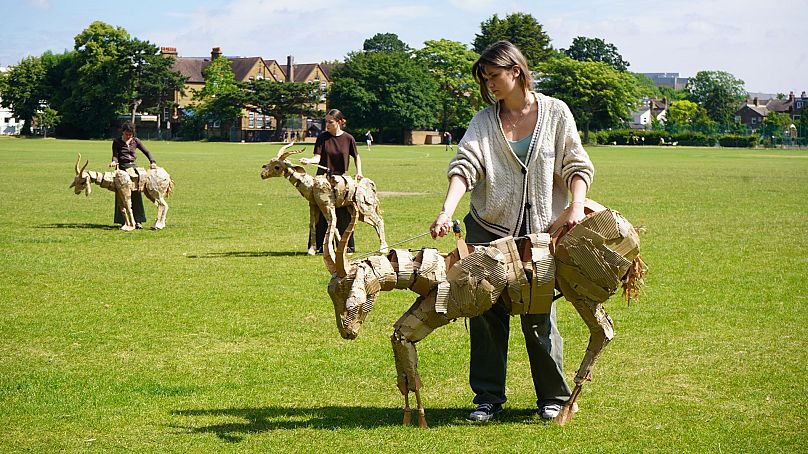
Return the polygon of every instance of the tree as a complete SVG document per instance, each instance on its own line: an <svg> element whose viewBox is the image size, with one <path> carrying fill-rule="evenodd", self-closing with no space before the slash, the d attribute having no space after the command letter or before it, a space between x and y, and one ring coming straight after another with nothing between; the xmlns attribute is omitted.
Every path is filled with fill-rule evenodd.
<svg viewBox="0 0 808 454"><path fill-rule="evenodd" d="M595 122L602 127L618 125L629 119L632 110L636 105L639 98L636 80L630 73L617 71L606 63L589 61L583 62L564 57L545 63L541 68L539 87L545 93L563 100L569 106L577 121L584 128L584 141L588 142L590 126Z"/></svg>
<svg viewBox="0 0 808 454"><path fill-rule="evenodd" d="M61 121L61 117L56 110L49 107L46 107L42 112L37 115L38 122L42 129L44 137L47 138L47 132L49 128L54 127Z"/></svg>
<svg viewBox="0 0 808 454"><path fill-rule="evenodd" d="M426 41L422 49L415 51L416 57L421 66L429 68L429 72L438 85L439 121L441 130L446 131L466 127L481 104L479 92L476 88L477 84L471 75L470 68L479 55L470 50L462 43L442 39L435 41Z"/></svg>
<svg viewBox="0 0 808 454"><path fill-rule="evenodd" d="M689 79L687 88L690 93L690 99L706 109L709 117L720 125L731 125L734 121L734 114L747 95L743 81L724 71L699 71L695 77Z"/></svg>
<svg viewBox="0 0 808 454"><path fill-rule="evenodd" d="M230 62L226 57L218 56L212 60L209 66L202 71L205 82L205 86L194 95L193 99L200 102L194 105L194 109L200 120L209 123L219 122L221 126L220 133L225 136L226 125L230 124L240 117L245 101L245 94L236 81Z"/></svg>
<svg viewBox="0 0 808 454"><path fill-rule="evenodd" d="M603 62L608 64L619 71L626 71L630 64L622 58L617 49L613 44L605 42L604 39L579 36L574 38L569 49L563 50L564 53L571 58L580 61L590 61Z"/></svg>
<svg viewBox="0 0 808 454"><path fill-rule="evenodd" d="M761 134L767 137L783 138L785 134L783 133L788 131L789 127L792 123L792 119L790 115L786 113L775 112L771 112L764 118L761 130Z"/></svg>
<svg viewBox="0 0 808 454"><path fill-rule="evenodd" d="M374 52L351 52L346 60L344 66L334 71L329 94L329 105L336 106L345 114L350 128L361 129L387 130L402 135L404 130L417 129L434 129L437 125L437 84L424 66L404 52Z"/></svg>
<svg viewBox="0 0 808 454"><path fill-rule="evenodd" d="M797 124L799 133L799 136L804 138L808 137L808 103L805 103L802 108L800 112L800 117Z"/></svg>
<svg viewBox="0 0 808 454"><path fill-rule="evenodd" d="M407 44L400 40L396 34L390 33L379 33L364 41L363 50L367 52L408 52L411 50Z"/></svg>
<svg viewBox="0 0 808 454"><path fill-rule="evenodd" d="M186 80L185 77L171 69L174 59L162 56L158 47L146 41L142 41L135 38L125 43L121 56L122 77L126 86L127 103L130 108L130 116L133 124L139 107L147 108L152 107L156 108L158 116L162 115L162 108L174 91L182 91ZM162 122L158 121L158 130Z"/></svg>
<svg viewBox="0 0 808 454"><path fill-rule="evenodd" d="M114 27L103 22L96 21L75 37L76 62L76 71L77 80L71 84L72 91L69 101L60 109L66 121L78 129L78 133L84 137L101 137L106 135L120 113L125 112L129 94L129 80L127 76L130 71L126 62L126 53L131 36L121 27Z"/></svg>
<svg viewBox="0 0 808 454"><path fill-rule="evenodd" d="M495 14L489 19L481 23L481 33L474 35L473 48L478 54L495 42L502 40L509 41L518 47L526 58L529 68L536 70L540 64L550 59L555 55L550 43L550 37L532 15L523 13L514 13L501 19Z"/></svg>
<svg viewBox="0 0 808 454"><path fill-rule="evenodd" d="M263 114L272 116L277 124L275 138L281 140L285 118L294 115L303 115L313 117L320 117L325 113L312 107L318 103L320 95L319 87L306 83L281 83L262 79L246 83L243 87L246 91L245 99L247 104L254 107Z"/></svg>
<svg viewBox="0 0 808 454"><path fill-rule="evenodd" d="M11 68L8 73L3 76L3 82L0 86L2 99L0 103L4 107L11 110L18 119L25 120L21 134L26 135L31 135L31 125L45 95L44 87L45 69L40 58L31 56L25 58L17 65Z"/></svg>
<svg viewBox="0 0 808 454"><path fill-rule="evenodd" d="M667 130L671 132L679 132L683 130L694 130L704 132L710 132L716 124L708 117L706 109L691 101L687 100L680 100L671 104L668 109L666 115L666 122Z"/></svg>
<svg viewBox="0 0 808 454"><path fill-rule="evenodd" d="M648 76L640 73L630 73L635 80L639 95L650 98L658 99L662 97L659 89Z"/></svg>

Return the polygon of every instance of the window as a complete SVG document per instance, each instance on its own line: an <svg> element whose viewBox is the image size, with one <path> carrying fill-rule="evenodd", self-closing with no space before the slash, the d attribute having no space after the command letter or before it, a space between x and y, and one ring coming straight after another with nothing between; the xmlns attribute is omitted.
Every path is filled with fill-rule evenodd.
<svg viewBox="0 0 808 454"><path fill-rule="evenodd" d="M255 114L253 111L249 111L248 116L248 128L252 128L251 129L255 127Z"/></svg>

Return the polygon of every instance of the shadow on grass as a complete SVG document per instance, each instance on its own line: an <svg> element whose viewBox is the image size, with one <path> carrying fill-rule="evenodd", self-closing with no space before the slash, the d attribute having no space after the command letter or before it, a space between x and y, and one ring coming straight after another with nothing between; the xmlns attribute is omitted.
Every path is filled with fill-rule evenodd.
<svg viewBox="0 0 808 454"><path fill-rule="evenodd" d="M204 417L206 421L213 417L220 417L227 422L202 426L190 425L172 425L171 427L184 430L191 434L213 434L222 440L233 443L240 442L248 434L279 430L293 430L302 428L327 430L342 429L369 429L402 425L403 410L394 408L325 406L309 408L289 407L238 408L186 410L174 410L171 415L189 417ZM479 425L464 419L471 409L455 408L426 408L427 423L431 427L437 427L453 425ZM509 409L499 415L496 420L481 424L522 424L539 422L536 410L522 409ZM413 427L417 427L417 410L413 407ZM241 422L232 422L233 417L243 419Z"/></svg>
<svg viewBox="0 0 808 454"><path fill-rule="evenodd" d="M207 253L198 255L190 254L185 257L194 259L203 258L218 258L241 257L283 257L305 255L305 252L277 251L232 251L228 252Z"/></svg>
<svg viewBox="0 0 808 454"><path fill-rule="evenodd" d="M89 229L112 230L117 230L121 227L114 225L104 224L82 223L55 223L51 224L46 224L35 226L38 228L61 229Z"/></svg>

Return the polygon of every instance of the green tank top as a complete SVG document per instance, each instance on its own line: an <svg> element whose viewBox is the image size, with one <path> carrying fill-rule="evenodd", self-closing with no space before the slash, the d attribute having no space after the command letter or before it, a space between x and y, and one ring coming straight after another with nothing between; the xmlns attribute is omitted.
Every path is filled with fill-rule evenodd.
<svg viewBox="0 0 808 454"><path fill-rule="evenodd" d="M532 134L530 134L525 137L519 140L515 141L508 140L509 143L513 151L520 160L525 164L528 152L532 136Z"/></svg>

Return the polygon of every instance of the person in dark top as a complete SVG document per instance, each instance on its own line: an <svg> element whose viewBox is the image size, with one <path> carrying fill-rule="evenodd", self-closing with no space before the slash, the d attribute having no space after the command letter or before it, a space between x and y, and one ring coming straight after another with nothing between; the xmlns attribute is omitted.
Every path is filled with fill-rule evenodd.
<svg viewBox="0 0 808 454"><path fill-rule="evenodd" d="M329 172L334 175L342 175L348 170L350 163L350 158L353 157L356 169L355 180L363 179L361 162L354 137L341 129L346 121L341 111L332 108L326 115L326 131L318 137L315 144L313 158L300 158L300 164L315 164L320 166L317 171L317 176ZM338 231L342 236L350 221L350 214L347 207L336 208L337 226ZM323 249L323 242L327 225L325 218L321 212L316 227L316 250L321 253ZM348 252L354 252L354 237L352 234L348 244Z"/></svg>
<svg viewBox="0 0 808 454"><path fill-rule="evenodd" d="M121 127L122 136L113 140L112 147L112 160L109 165L111 168L118 168L123 170L136 167L136 152L139 148L150 162L150 168L153 169L157 167L156 162L152 155L149 151L138 138L134 137L134 129L130 122L124 122ZM147 221L143 204L141 192L133 191L131 195L131 203L137 229L142 229L142 224ZM115 205L114 222L121 225L125 224L126 222L120 208L119 203L116 196Z"/></svg>

